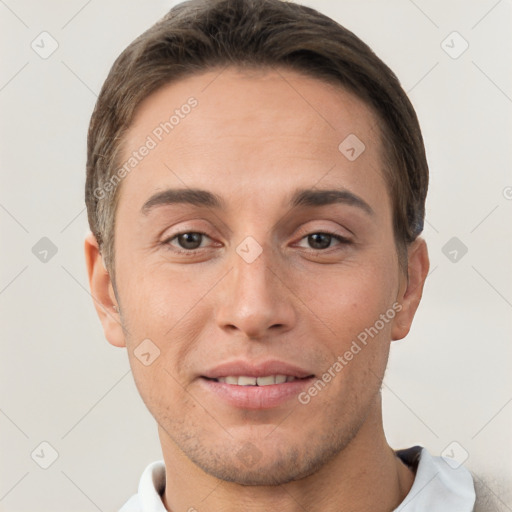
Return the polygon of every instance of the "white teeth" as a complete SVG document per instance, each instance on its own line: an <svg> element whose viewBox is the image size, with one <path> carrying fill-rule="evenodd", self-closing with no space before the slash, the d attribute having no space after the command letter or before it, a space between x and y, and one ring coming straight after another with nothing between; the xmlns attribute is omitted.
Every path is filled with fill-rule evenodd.
<svg viewBox="0 0 512 512"><path fill-rule="evenodd" d="M267 376L256 377L246 376L232 376L220 377L216 379L218 382L225 383L233 385L246 386L256 386L254 385L263 386L277 384L281 384L287 382L291 382L297 379L293 376L279 375L271 375Z"/></svg>
<svg viewBox="0 0 512 512"><path fill-rule="evenodd" d="M270 385L275 384L275 377L273 376L265 376L263 377L258 377L257 380L257 385L260 386Z"/></svg>
<svg viewBox="0 0 512 512"><path fill-rule="evenodd" d="M256 385L257 379L256 377L240 376L238 378L238 385L241 386Z"/></svg>

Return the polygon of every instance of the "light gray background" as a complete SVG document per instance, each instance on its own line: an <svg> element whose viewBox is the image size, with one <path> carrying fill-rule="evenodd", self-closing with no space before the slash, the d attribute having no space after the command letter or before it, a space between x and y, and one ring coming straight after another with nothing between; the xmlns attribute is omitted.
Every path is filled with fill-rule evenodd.
<svg viewBox="0 0 512 512"><path fill-rule="evenodd" d="M161 458L155 423L145 408L134 386L125 350L112 347L105 340L89 295L82 248L87 226L83 196L87 126L98 92L114 59L130 41L163 15L176 2L131 0L50 1L0 0L1 67L0 72L0 151L1 173L0 198L1 248L0 256L1 366L0 397L0 511L116 511L136 489L141 472L149 462ZM419 114L427 147L431 176L425 237L429 245L432 268L412 331L406 340L394 343L383 389L386 433L395 449L421 443L435 454L451 452L458 458L468 455L465 465L482 477L503 510L512 510L511 481L512 381L511 370L512 296L512 180L510 150L512 137L511 0L391 0L323 0L303 2L331 15L366 41L399 77ZM48 59L42 59L30 46L42 31L48 31L60 46ZM440 45L455 30L470 44L468 50L454 60ZM57 254L42 263L31 250L42 237L48 237L58 248ZM455 236L469 249L453 263L441 250ZM46 440L59 455L47 470L37 465L51 460L51 449L39 444ZM444 44L460 50L461 40L450 38Z"/></svg>

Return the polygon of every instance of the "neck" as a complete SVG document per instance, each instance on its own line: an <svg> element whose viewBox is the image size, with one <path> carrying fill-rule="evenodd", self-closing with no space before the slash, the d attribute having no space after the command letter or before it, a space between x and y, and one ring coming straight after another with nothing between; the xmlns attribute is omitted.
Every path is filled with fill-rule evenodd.
<svg viewBox="0 0 512 512"><path fill-rule="evenodd" d="M369 510L387 512L394 510L403 500L414 482L414 473L404 465L387 443L383 432L380 400L378 406L369 414L361 428L347 446L326 463L319 471L307 477L278 486L247 486L220 480L204 472L187 458L163 430L159 429L166 469L166 488L163 501L167 511L174 512L181 510L207 512L237 512L241 509L252 512L274 511L287 512L338 512L345 510L360 512Z"/></svg>

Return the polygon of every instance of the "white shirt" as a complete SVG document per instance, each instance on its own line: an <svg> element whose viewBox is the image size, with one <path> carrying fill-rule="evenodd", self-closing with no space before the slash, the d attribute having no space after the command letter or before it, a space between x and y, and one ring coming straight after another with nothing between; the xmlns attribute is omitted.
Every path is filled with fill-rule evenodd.
<svg viewBox="0 0 512 512"><path fill-rule="evenodd" d="M414 483L404 500L393 512L473 512L475 500L475 492L472 477L468 470L462 466L454 469L441 457L432 457L425 448L416 446L408 449L396 451L397 455L407 464L417 468ZM141 477L137 494L131 497L118 512L167 512L163 504L161 497L165 488L165 466L163 461L157 461L150 464L144 471Z"/></svg>

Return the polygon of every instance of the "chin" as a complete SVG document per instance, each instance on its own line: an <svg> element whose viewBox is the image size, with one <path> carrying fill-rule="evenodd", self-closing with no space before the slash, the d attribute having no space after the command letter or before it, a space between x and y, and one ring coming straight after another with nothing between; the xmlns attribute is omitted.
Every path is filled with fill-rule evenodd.
<svg viewBox="0 0 512 512"><path fill-rule="evenodd" d="M269 454L259 452L260 458L256 463L247 458L246 448L242 447L234 456L219 457L200 460L193 460L203 471L218 479L225 481L247 486L277 486L300 479L314 472L316 468L308 468L297 462L301 457L299 453L292 451Z"/></svg>
<svg viewBox="0 0 512 512"><path fill-rule="evenodd" d="M278 443L267 444L254 441L231 442L210 447L203 446L199 449L182 449L190 460L207 474L221 480L247 486L277 486L305 478L315 473L340 452L350 441L350 436L342 436L336 439L332 437L327 438L308 436L300 442L296 441L287 445L285 441Z"/></svg>

